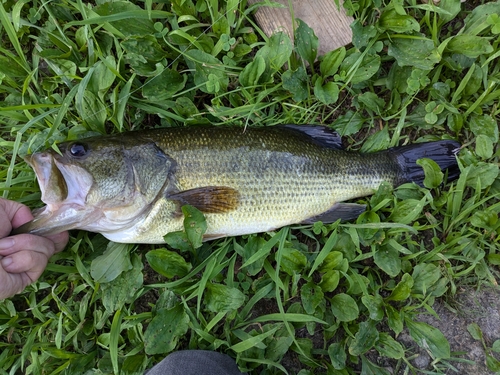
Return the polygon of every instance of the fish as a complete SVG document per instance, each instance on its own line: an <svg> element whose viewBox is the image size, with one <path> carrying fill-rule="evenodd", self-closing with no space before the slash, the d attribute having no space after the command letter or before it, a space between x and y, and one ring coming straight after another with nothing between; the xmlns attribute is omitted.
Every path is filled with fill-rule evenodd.
<svg viewBox="0 0 500 375"><path fill-rule="evenodd" d="M424 171L415 161L422 158L433 159L451 180L459 175L456 155L461 145L452 139L413 144L367 154L344 150L340 136L328 127L317 125L282 125L244 129L224 126L159 128L93 137L60 143L57 151L52 149L28 155L25 159L35 172L45 206L34 212L34 219L18 228L15 232L45 235L76 229L100 233L110 240L122 243L164 243L165 234L183 229L182 205L190 205L203 212L208 226L203 240L271 231L295 223L310 224L319 221L326 223L354 220L367 208L363 205L346 201L373 194L384 180L395 187L410 181L423 186Z"/></svg>

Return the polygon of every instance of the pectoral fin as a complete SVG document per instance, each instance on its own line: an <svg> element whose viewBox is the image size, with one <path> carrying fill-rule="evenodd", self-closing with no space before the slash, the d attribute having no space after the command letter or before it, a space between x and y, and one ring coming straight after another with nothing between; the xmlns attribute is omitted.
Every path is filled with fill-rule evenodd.
<svg viewBox="0 0 500 375"><path fill-rule="evenodd" d="M224 186L207 186L183 191L171 194L166 198L178 201L182 204L188 204L198 209L204 213L224 213L229 212L237 208L239 204L240 195L238 191L232 188Z"/></svg>
<svg viewBox="0 0 500 375"><path fill-rule="evenodd" d="M332 223L340 219L343 221L347 221L356 219L357 217L365 211L366 207L365 205L356 204L348 203L336 203L333 207L326 211L318 215L312 217L303 221L302 223L307 224L312 224L318 221L322 221L324 223Z"/></svg>

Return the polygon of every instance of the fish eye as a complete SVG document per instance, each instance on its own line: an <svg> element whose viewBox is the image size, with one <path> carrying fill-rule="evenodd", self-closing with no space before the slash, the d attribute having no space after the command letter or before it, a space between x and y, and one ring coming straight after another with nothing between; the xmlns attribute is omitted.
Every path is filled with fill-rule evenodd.
<svg viewBox="0 0 500 375"><path fill-rule="evenodd" d="M69 148L69 153L74 157L82 157L86 155L88 151L88 149L86 145L82 143L80 143L76 142L78 143L73 143Z"/></svg>

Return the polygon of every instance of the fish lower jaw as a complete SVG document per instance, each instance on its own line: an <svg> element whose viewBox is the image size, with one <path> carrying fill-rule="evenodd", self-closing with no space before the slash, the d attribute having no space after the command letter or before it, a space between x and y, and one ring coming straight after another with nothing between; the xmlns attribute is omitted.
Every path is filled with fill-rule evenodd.
<svg viewBox="0 0 500 375"><path fill-rule="evenodd" d="M123 230L113 231L105 231L99 230L100 233L106 238L111 241L119 243L131 243L154 244L165 244L164 236L157 233L138 233L135 227L134 227Z"/></svg>

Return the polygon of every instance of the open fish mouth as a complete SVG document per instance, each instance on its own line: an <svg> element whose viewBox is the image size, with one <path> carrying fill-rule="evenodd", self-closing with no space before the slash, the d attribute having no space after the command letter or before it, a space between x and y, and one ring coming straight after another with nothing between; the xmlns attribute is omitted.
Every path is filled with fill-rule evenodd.
<svg viewBox="0 0 500 375"><path fill-rule="evenodd" d="M73 229L84 221L84 214L88 214L93 208L86 206L86 198L93 182L92 176L82 168L76 165L62 163L50 152L42 152L26 156L25 160L34 170L39 183L41 194L41 200L47 205L33 212L34 219L17 229L19 233L28 232L40 235L48 235L58 233L65 230Z"/></svg>
<svg viewBox="0 0 500 375"><path fill-rule="evenodd" d="M42 195L41 200L48 205L53 204L61 203L68 197L68 186L64 177L57 165L53 156L46 152L41 153L37 153L24 157L25 160L34 170L39 183L40 190Z"/></svg>

